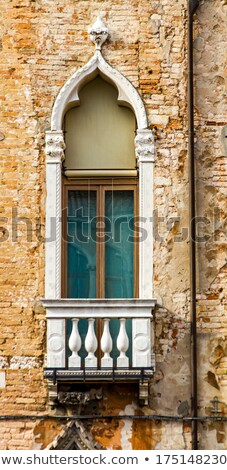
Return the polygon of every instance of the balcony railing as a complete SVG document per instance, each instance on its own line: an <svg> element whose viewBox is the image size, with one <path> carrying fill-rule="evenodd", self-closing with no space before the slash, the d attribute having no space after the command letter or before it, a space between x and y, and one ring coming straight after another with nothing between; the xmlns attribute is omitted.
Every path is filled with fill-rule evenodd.
<svg viewBox="0 0 227 470"><path fill-rule="evenodd" d="M46 307L47 327L47 361L45 374L47 378L68 378L78 380L116 379L132 378L152 375L154 368L152 313L155 304L155 300L131 299L77 299L61 299L59 300L44 300L42 304Z"/></svg>

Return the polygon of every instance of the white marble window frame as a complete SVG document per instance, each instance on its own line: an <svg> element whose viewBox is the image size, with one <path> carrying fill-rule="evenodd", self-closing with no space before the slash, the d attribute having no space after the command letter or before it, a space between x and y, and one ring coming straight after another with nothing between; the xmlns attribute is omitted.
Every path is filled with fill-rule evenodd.
<svg viewBox="0 0 227 470"><path fill-rule="evenodd" d="M152 224L153 206L153 184L154 148L154 140L152 132L148 126L145 108L140 95L130 82L119 72L108 64L103 57L100 51L96 51L91 60L74 74L65 84L60 91L54 104L51 121L51 130L46 132L46 188L47 192L46 201L46 246L45 299L61 299L61 277L62 273L61 260L61 238L62 234L61 215L62 163L64 159L64 152L65 146L63 128L64 115L70 107L79 103L78 89L85 83L95 77L98 73L102 74L104 79L111 81L118 88L118 101L126 104L132 108L135 114L137 122L137 128L135 142L135 149L138 163L139 179L139 215L141 223L146 235L139 245L139 298L146 299L152 299L153 293L153 228Z"/></svg>
<svg viewBox="0 0 227 470"><path fill-rule="evenodd" d="M61 264L62 234L62 204L61 200L62 186L62 163L64 159L65 142L64 141L63 124L65 113L71 107L79 104L79 88L99 74L106 80L115 85L118 90L118 102L128 106L134 111L137 123L137 128L135 140L135 150L137 159L139 176L139 215L143 231L146 235L139 244L139 300L149 300L151 305L150 312L151 314L155 304L153 297L153 224L152 220L153 210L153 172L155 151L153 134L149 127L145 108L140 95L130 82L118 71L109 65L103 57L101 50L96 50L95 54L87 64L76 72L65 84L60 91L54 104L51 121L51 130L46 132L46 236L45 273L45 296L44 307L48 304L47 321L51 339L53 334L63 337L65 335L63 324L65 320L60 318L53 323L49 301L60 301L61 309L64 304L67 308L68 299L61 299L62 272L63 268ZM140 311L140 302L137 302L138 318L133 320L135 324L135 334L139 334L143 329L144 320ZM60 360L53 358L48 346L47 357L47 362L50 367L52 363L60 367L64 367L64 350L62 352ZM147 364L152 363L153 351L151 329L147 328L148 341L151 347ZM118 316L118 304L116 300L115 315ZM54 326L54 334L52 331Z"/></svg>

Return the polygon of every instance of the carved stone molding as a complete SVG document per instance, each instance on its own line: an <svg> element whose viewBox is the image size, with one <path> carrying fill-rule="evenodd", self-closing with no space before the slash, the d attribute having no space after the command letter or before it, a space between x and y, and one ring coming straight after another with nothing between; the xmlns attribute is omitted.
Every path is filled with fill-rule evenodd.
<svg viewBox="0 0 227 470"><path fill-rule="evenodd" d="M100 400L102 397L102 389L96 389L92 388L91 390L84 392L78 391L80 392L74 391L76 392L59 392L58 395L58 400L61 404L73 406L74 405L85 405L90 402L96 400Z"/></svg>
<svg viewBox="0 0 227 470"><path fill-rule="evenodd" d="M90 370L86 373L82 370L72 370L66 369L62 370L58 369L56 372L56 380L63 380L65 381L73 379L78 382L84 381L93 381L102 380L108 381L109 378L112 383L113 381L113 371L109 370L105 371L101 369L95 369L94 371ZM141 369L120 369L114 371L114 379L117 383L117 381L121 381L127 378L133 380L141 377ZM153 376L154 370L154 366L148 369L150 370L142 369L143 376L149 378ZM53 380L53 370L44 370L44 376L49 380Z"/></svg>
<svg viewBox="0 0 227 470"><path fill-rule="evenodd" d="M46 134L46 162L49 163L62 163L65 157L64 155L65 145L63 133L62 129L57 131L47 131Z"/></svg>
<svg viewBox="0 0 227 470"><path fill-rule="evenodd" d="M86 427L82 422L78 420L74 420L67 423L61 433L56 437L52 443L48 445L46 449L51 450L100 450L105 448L95 441L94 441L89 431Z"/></svg>
<svg viewBox="0 0 227 470"><path fill-rule="evenodd" d="M90 37L92 41L96 46L96 50L101 50L102 45L103 45L107 38L109 33L108 34L108 29L105 25L101 18L98 16L95 22L91 28L89 28L89 31Z"/></svg>
<svg viewBox="0 0 227 470"><path fill-rule="evenodd" d="M138 129L146 129L148 125L146 111L142 100L139 94L130 81L117 70L112 67L103 57L101 51L97 50L89 62L77 71L65 84L60 91L55 102L53 109L51 121L51 129L56 131L61 130L64 116L69 108L79 104L79 90L83 84L95 78L100 72L104 79L113 83L118 88L118 102L129 106L134 112L136 116Z"/></svg>
<svg viewBox="0 0 227 470"><path fill-rule="evenodd" d="M143 163L150 162L154 162L155 154L154 142L154 138L152 132L149 128L145 129L138 129L137 134L135 139L135 143L136 157L137 157L138 163L143 162Z"/></svg>

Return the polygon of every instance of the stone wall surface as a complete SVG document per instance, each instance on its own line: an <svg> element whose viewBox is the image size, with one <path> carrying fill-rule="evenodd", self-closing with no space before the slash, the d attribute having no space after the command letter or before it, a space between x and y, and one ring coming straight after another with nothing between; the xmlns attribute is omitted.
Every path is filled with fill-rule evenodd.
<svg viewBox="0 0 227 470"><path fill-rule="evenodd" d="M195 39L194 43L195 57L195 106L196 140L197 202L197 211L198 217L203 217L202 223L198 232L198 274L197 278L198 300L198 316L199 378L199 403L200 413L205 415L213 414L211 401L216 395L220 401L219 408L222 414L226 415L227 407L227 377L226 373L227 357L226 284L227 278L226 255L226 210L227 178L226 155L222 137L227 115L226 84L226 41L223 35L223 28L226 21L226 12L227 6L225 1L209 1L200 6L195 24ZM201 434L200 444L202 448L212 448L214 440L217 449L225 449L227 444L226 423L209 423L205 426L200 428Z"/></svg>
<svg viewBox="0 0 227 470"><path fill-rule="evenodd" d="M43 368L46 349L45 340L45 313L40 301L44 294L45 162L44 143L45 131L49 129L52 108L58 92L68 78L92 57L94 49L87 32L99 13L110 29L110 37L103 47L103 53L108 62L125 75L138 90L146 106L150 125L155 135L156 156L154 182L154 294L158 303L155 314L155 333L156 372L149 386L149 407L138 408L137 389L130 385L125 389L107 388L99 407L103 414L171 415L190 416L191 396L189 274L188 188L187 111L187 0L181 0L87 0L0 0L0 215L1 219L0 292L0 413L8 415L30 415L57 414L56 410L49 408L47 384L43 377ZM226 0L204 0L195 16L194 33L195 71L195 116L197 207L198 220L197 267L198 343L199 415L213 415L211 401L217 395L222 416L227 410L227 344L226 287L227 283L226 250L226 199L227 185L225 129L226 123L226 81L225 44ZM190 423L117 420L88 423L87 427L94 440L104 447L118 449L189 449L191 445L191 432ZM25 449L46 448L64 428L64 423L54 421L42 420L1 421L0 449ZM226 424L206 422L199 426L199 444L201 449L227 449Z"/></svg>

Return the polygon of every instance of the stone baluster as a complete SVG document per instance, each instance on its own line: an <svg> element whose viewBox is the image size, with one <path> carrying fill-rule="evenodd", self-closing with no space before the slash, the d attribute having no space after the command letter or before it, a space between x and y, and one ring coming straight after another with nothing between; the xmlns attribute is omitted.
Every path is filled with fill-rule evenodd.
<svg viewBox="0 0 227 470"><path fill-rule="evenodd" d="M110 333L109 326L110 319L106 318L104 320L104 327L102 336L101 341L101 349L104 354L104 355L101 360L101 367L106 368L112 368L113 366L113 360L110 356L110 352L112 351L113 343Z"/></svg>
<svg viewBox="0 0 227 470"><path fill-rule="evenodd" d="M78 329L78 325L79 319L75 318L73 319L72 320L72 329L71 334L69 340L69 348L72 352L72 354L69 358L68 363L69 367L73 367L80 368L81 366L81 359L78 354L82 344L80 336Z"/></svg>
<svg viewBox="0 0 227 470"><path fill-rule="evenodd" d="M88 329L87 334L85 340L85 348L88 354L85 359L85 367L92 368L96 368L97 366L97 358L94 353L95 353L98 344L94 328L95 319L93 318L89 318L88 321Z"/></svg>
<svg viewBox="0 0 227 470"><path fill-rule="evenodd" d="M120 328L119 333L117 339L117 347L120 353L119 357L117 359L117 366L118 368L125 367L129 367L129 360L125 353L128 349L129 345L129 341L126 330L126 319L121 317L120 322Z"/></svg>

